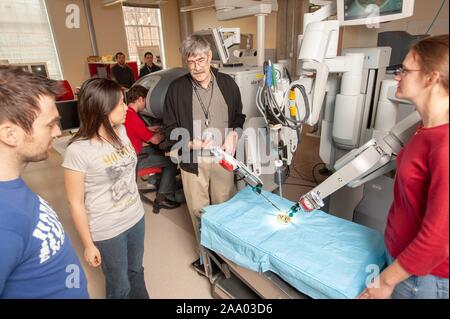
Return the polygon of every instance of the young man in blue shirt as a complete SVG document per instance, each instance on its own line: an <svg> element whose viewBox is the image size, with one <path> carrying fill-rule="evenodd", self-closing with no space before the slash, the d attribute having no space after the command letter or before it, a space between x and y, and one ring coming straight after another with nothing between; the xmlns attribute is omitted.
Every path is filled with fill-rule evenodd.
<svg viewBox="0 0 450 319"><path fill-rule="evenodd" d="M57 82L8 66L0 66L0 273L0 298L88 298L86 276L72 245L54 211L46 201L31 191L20 176L28 162L37 162L47 159L52 140L61 134L59 123L60 118L55 103L55 97L58 92Z"/></svg>

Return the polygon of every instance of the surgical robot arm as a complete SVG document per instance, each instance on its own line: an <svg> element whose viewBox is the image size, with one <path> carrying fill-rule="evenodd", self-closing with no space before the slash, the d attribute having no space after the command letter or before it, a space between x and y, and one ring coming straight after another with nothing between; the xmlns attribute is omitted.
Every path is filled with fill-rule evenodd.
<svg viewBox="0 0 450 319"><path fill-rule="evenodd" d="M350 152L336 162L335 166L336 172L319 185L309 192L301 197L297 203L291 209L291 211L296 211L300 209L307 212L319 209L324 206L323 199L335 192L345 185L352 187L356 187L366 182L390 171L395 168L395 159L401 149L414 133L418 124L421 120L420 115L415 111L392 128L388 134L382 137L375 137L361 147Z"/></svg>
<svg viewBox="0 0 450 319"><path fill-rule="evenodd" d="M221 148L216 146L211 149L211 153L217 158L219 159L219 164L228 171L233 172L239 175L244 179L247 184L251 186L254 191L260 195L263 184L260 178L242 162L236 159L231 155L227 153Z"/></svg>
<svg viewBox="0 0 450 319"><path fill-rule="evenodd" d="M217 158L219 159L219 164L224 168L229 171L234 173L242 177L247 184L250 185L253 191L262 197L276 209L281 212L282 210L273 202L266 196L262 192L263 183L259 177L243 163L224 151L222 148L216 146L211 149L211 153Z"/></svg>

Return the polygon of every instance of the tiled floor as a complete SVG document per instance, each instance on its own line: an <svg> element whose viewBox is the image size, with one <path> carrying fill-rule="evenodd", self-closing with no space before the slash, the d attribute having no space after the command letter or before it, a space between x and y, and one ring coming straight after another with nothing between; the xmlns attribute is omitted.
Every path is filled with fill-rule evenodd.
<svg viewBox="0 0 450 319"><path fill-rule="evenodd" d="M211 298L211 288L208 280L196 273L190 265L196 258L194 251L195 242L192 227L186 204L174 210L162 210L158 215L151 213L151 207L144 204L146 211L146 230L144 263L146 284L152 298L177 298L184 299ZM59 217L79 256L83 257L83 248L72 221L65 194L63 181L62 158L57 152L52 150L49 159L43 162L29 164L24 173L23 177L29 186L52 205ZM295 165L304 177L312 180L311 169L315 163L321 162L318 156L318 139L305 135L295 157ZM104 298L104 279L101 269L90 268L81 257L88 281L88 287L91 298ZM283 190L283 196L292 200L298 199L299 195L308 191L311 187L295 185L284 185ZM290 184L298 184L313 185L301 177L291 168L291 176L286 182Z"/></svg>

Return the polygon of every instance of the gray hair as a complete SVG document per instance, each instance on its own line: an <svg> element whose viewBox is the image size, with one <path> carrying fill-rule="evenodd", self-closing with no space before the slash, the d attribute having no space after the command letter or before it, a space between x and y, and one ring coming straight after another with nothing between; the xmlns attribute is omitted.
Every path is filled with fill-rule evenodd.
<svg viewBox="0 0 450 319"><path fill-rule="evenodd" d="M204 53L208 53L211 49L210 43L206 40L206 38L200 35L194 35L196 34L189 36L182 42L180 49L183 59L187 59L189 57L193 55L198 55Z"/></svg>

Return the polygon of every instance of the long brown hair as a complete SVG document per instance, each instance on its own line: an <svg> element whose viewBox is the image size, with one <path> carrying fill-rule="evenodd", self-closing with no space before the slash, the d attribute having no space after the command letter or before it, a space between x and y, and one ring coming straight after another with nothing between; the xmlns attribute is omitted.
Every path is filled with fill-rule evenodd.
<svg viewBox="0 0 450 319"><path fill-rule="evenodd" d="M411 52L418 58L418 62L425 73L429 73L434 71L440 73L440 78L439 80L444 89L448 92L449 86L449 42L448 35L440 35L427 38L420 41L411 48Z"/></svg>
<svg viewBox="0 0 450 319"><path fill-rule="evenodd" d="M102 124L108 137L108 138L113 140L116 145L123 146L120 139L115 132L109 120L109 115L115 108L118 104L121 98L121 88L116 82L106 79L95 78L86 81L81 85L79 96L78 114L80 121L80 128L70 141L69 144L77 140L88 140L94 137L101 138L99 131Z"/></svg>

